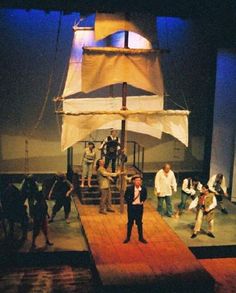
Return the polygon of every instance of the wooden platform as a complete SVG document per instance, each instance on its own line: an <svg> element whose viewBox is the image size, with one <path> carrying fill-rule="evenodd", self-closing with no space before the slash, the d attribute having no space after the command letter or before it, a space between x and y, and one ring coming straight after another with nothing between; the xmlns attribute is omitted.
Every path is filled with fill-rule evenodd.
<svg viewBox="0 0 236 293"><path fill-rule="evenodd" d="M76 189L81 203L87 205L98 205L100 201L100 192L97 180L97 173L94 169L91 182L92 187L88 188L87 184L87 180L85 180L85 186L82 188L80 187L81 183L82 166L78 165L74 165L73 167L74 175L73 180L73 184ZM120 202L120 193L116 185L116 183L111 183L112 200L112 204L119 204ZM140 173L134 166L128 165L126 167L127 177L131 177L135 174ZM111 168L109 166L108 171L112 172Z"/></svg>
<svg viewBox="0 0 236 293"><path fill-rule="evenodd" d="M214 284L214 280L211 276L180 239L163 220L148 201L145 206L144 219L144 236L148 240L148 244L143 244L137 241L137 236L136 227L134 227L131 242L127 244L123 244L126 232L126 213L122 215L118 212L118 207L116 207L116 213L105 215L98 214L98 206L87 206L81 205L77 200L78 209L80 216L82 225L96 269L104 289L118 291L127 289L129 292L133 292L142 291L148 288L158 290L163 290L160 292L213 292ZM128 290L135 288L135 291Z"/></svg>

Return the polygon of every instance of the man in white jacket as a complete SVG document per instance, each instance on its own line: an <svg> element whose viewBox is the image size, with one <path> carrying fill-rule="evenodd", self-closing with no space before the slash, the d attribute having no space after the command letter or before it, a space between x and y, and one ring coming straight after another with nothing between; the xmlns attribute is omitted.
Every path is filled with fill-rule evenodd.
<svg viewBox="0 0 236 293"><path fill-rule="evenodd" d="M164 215L164 211L163 206L165 200L166 206L167 217L172 217L173 212L172 209L172 203L171 199L172 193L177 191L177 186L176 179L174 173L171 169L171 165L166 163L161 170L158 171L155 178L155 188L158 199L158 203L157 210L161 215Z"/></svg>

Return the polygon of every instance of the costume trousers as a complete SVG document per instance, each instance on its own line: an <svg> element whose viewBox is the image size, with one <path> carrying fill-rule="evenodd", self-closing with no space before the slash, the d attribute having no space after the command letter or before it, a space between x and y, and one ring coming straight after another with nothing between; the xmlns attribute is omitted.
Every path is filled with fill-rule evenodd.
<svg viewBox="0 0 236 293"><path fill-rule="evenodd" d="M108 189L100 189L101 194L100 203L100 211L103 211L107 210L112 209L112 197L110 188L106 188Z"/></svg>
<svg viewBox="0 0 236 293"><path fill-rule="evenodd" d="M139 239L142 239L143 237L143 229L142 225L143 211L143 205L134 205L130 204L132 205L128 205L128 215L127 232L127 237L129 240L131 236L132 228L135 221L136 224L138 229Z"/></svg>
<svg viewBox="0 0 236 293"><path fill-rule="evenodd" d="M111 160L112 169L112 172L115 173L116 169L116 157L114 158L112 158L108 156L106 156L105 159L105 167L106 169L109 165Z"/></svg>
<svg viewBox="0 0 236 293"><path fill-rule="evenodd" d="M71 209L71 201L70 197L66 197L64 198L56 199L55 205L54 206L52 210L52 217L55 217L56 213L63 207L64 207L65 218L66 220L69 216Z"/></svg>
<svg viewBox="0 0 236 293"><path fill-rule="evenodd" d="M160 197L159 195L158 199L158 203L157 210L161 215L164 215L164 207L163 209L164 202L165 200L166 206L166 211L168 216L172 216L173 211L172 210L172 203L171 196L164 196Z"/></svg>
<svg viewBox="0 0 236 293"><path fill-rule="evenodd" d="M205 216L205 218L208 223L208 232L213 232L214 220L214 213L215 212L211 211L204 215L204 213L203 209L198 209L196 217L196 221L194 229L194 233L196 233L200 231L203 219Z"/></svg>

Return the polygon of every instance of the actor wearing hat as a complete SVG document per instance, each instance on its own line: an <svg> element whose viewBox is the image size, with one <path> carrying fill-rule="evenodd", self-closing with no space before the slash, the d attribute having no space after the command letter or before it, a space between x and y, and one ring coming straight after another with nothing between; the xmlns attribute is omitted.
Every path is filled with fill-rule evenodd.
<svg viewBox="0 0 236 293"><path fill-rule="evenodd" d="M147 243L143 236L143 228L142 224L143 212L143 206L144 202L147 198L147 192L146 188L142 185L142 180L140 175L135 175L132 179L133 185L128 187L126 190L125 195L125 199L127 203L128 222L127 225L127 236L125 240L124 239L124 243L128 243L130 240L132 229L135 220L136 225L137 225L139 237L139 241L145 244Z"/></svg>
<svg viewBox="0 0 236 293"><path fill-rule="evenodd" d="M88 186L90 189L91 185L91 180L93 169L93 168L96 158L95 146L93 142L89 142L88 145L89 146L85 148L82 160L82 175L81 186L83 189L84 185L85 177L89 178L88 179Z"/></svg>

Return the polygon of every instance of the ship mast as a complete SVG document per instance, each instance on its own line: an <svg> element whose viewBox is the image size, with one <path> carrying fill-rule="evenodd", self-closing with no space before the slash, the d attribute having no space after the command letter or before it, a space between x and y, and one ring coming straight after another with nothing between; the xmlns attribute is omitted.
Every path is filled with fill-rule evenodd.
<svg viewBox="0 0 236 293"><path fill-rule="evenodd" d="M124 172L125 168L125 156L127 143L126 130L126 120L123 119L121 122L121 172ZM121 174L121 179L120 198L120 212L123 213L124 211L124 198L126 182L125 183L126 177L125 179L125 174ZM122 106L121 110L127 110L127 82L123 82L122 87ZM125 31L124 40L124 48L128 48L129 31Z"/></svg>

